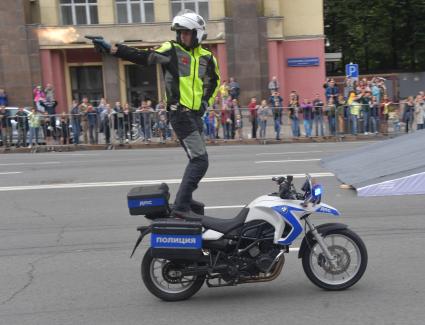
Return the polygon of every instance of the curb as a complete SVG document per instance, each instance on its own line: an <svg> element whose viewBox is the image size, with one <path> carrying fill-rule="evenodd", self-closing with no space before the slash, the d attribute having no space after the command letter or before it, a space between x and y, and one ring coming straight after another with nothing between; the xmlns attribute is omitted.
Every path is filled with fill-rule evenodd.
<svg viewBox="0 0 425 325"><path fill-rule="evenodd" d="M179 143L175 141L163 144L154 142L145 144L145 143L118 144L108 145L103 144L93 145L87 145L83 144L77 145L42 145L31 148L0 147L0 153L8 154L11 153L31 153L56 152L71 152L80 151L103 150L143 149L158 148L169 148L180 147ZM335 136L315 137L307 138L303 137L295 138L289 138L280 140L268 139L260 140L256 139L236 140L229 140L227 141L220 139L212 141L206 140L206 146L218 146L247 145L256 145L261 144L265 145L299 143L322 143L345 142L359 142L371 140L384 140L398 136L392 134L384 135L359 135L355 136L351 135Z"/></svg>

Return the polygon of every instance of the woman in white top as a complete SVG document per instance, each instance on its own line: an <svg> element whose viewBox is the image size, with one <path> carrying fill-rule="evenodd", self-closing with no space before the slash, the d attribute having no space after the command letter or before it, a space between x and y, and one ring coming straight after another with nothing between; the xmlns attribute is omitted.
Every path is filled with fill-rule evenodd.
<svg viewBox="0 0 425 325"><path fill-rule="evenodd" d="M271 109L268 107L267 102L266 100L262 100L261 103L260 107L259 107L257 112L259 120L260 126L260 138L262 139L266 138L266 134L267 120L271 114Z"/></svg>

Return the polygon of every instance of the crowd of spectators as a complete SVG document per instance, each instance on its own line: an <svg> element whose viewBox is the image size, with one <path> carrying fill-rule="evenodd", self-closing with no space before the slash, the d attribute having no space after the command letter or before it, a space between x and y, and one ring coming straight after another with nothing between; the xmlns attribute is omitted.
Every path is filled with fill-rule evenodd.
<svg viewBox="0 0 425 325"><path fill-rule="evenodd" d="M223 127L223 139L234 138L235 132L238 128L237 117L247 116L252 130L247 137L263 139L267 137L267 127L268 123L272 124L275 132L274 137L279 141L283 125L283 117L288 115L290 129L293 137L306 136L304 137L323 136L349 133L356 135L360 133L367 134L388 133L388 120L392 113L394 124L394 130L398 131L401 123L405 124L406 131L423 128L425 112L423 91L419 93L415 98L411 97L404 101L400 101L401 109L393 110L396 105L389 98L384 78L378 77L355 79L347 76L339 88L334 79L328 78L324 84L324 92L315 94L311 98L305 97L301 98L295 90L291 92L286 102L279 94L280 83L274 75L267 86L271 96L259 100L254 96L245 107L239 104L238 99L230 95L230 85L225 80L220 87L219 96L213 106L206 122L212 121L216 133L215 138L219 137L218 128ZM399 114L403 114L402 120L399 119ZM233 77L230 82L235 82Z"/></svg>
<svg viewBox="0 0 425 325"><path fill-rule="evenodd" d="M425 110L425 99L424 92L420 91L415 98L412 95L405 99L400 100L398 104L392 102L388 95L385 83L385 79L380 77L375 77L369 80L363 78L358 82L352 78L347 77L345 81L344 86L344 98L338 97L337 107L342 107L341 117L349 123L340 126L346 129L350 127L352 133L356 134L362 130L365 134L382 132L386 132L388 125L389 115L393 114L395 132L398 131L402 122L405 126L405 133L417 129L422 129L424 124ZM332 95L332 91L327 91L332 87L328 85L326 94ZM392 113L390 107L397 107Z"/></svg>
<svg viewBox="0 0 425 325"><path fill-rule="evenodd" d="M151 100L143 100L138 108L131 108L128 103L123 105L119 102L115 102L113 106L102 97L96 106L88 97L83 97L81 101L73 100L68 113L56 114L57 102L54 97L54 87L49 84L44 90L39 85L33 89L34 99L34 105L28 108L20 107L13 113L3 105L0 106L0 145L10 146L15 145L16 147L27 146L31 149L34 145L73 144L97 144L128 143L132 140L140 139L147 143L151 142L151 138L155 136L160 138L160 144L168 140L174 140L171 126L169 122L168 115L164 102L160 101L154 108Z"/></svg>
<svg viewBox="0 0 425 325"><path fill-rule="evenodd" d="M416 129L416 130L425 129L425 91L421 91L414 97L410 96L405 100L401 102L403 109L402 121L406 127L404 129L406 133L410 132Z"/></svg>
<svg viewBox="0 0 425 325"><path fill-rule="evenodd" d="M217 98L204 117L205 132L207 136L211 141L222 138L226 141L232 139L242 140L244 137L243 131L244 123L249 123L251 132L247 136L250 138L257 138L257 134L258 128L260 128L258 137L262 139L266 138L266 131L269 120L273 121L276 139L280 140L280 133L282 122L283 100L279 93L279 84L275 76L270 82L269 85L270 96L266 99L264 99L257 103L257 98L252 98L248 104L244 107L240 105L240 84L231 76L229 82L225 81L221 84Z"/></svg>
<svg viewBox="0 0 425 325"><path fill-rule="evenodd" d="M338 114L340 129L355 134L362 132L365 134L374 134L378 133L380 129L385 132L387 125L390 111L389 108L392 103L389 98L385 84L385 78L375 77L369 80L363 78L358 81L353 78L347 77L344 84L343 95L335 96L332 92L332 88L337 88L337 86L333 86L334 81L330 80L327 86L326 91L327 100L332 97L336 105Z"/></svg>
<svg viewBox="0 0 425 325"><path fill-rule="evenodd" d="M151 100L143 100L139 108L133 108L127 103L123 105L119 102L115 102L113 108L103 97L97 107L93 107L89 102L88 98L84 97L81 104L74 100L71 110L71 125L73 132L73 144L80 144L80 139L82 136L84 144L99 144L99 133L104 133L104 143L112 144L114 138L121 144L137 139L142 139L145 143L149 143L154 134L160 138L160 144L172 139L172 131L164 101L160 101L154 108Z"/></svg>
<svg viewBox="0 0 425 325"><path fill-rule="evenodd" d="M384 78L376 77L357 80L347 77L339 87L334 79L327 79L324 85L324 92L315 94L310 98L304 96L301 100L297 91L291 91L287 102L280 94L280 83L275 75L268 84L269 96L261 99L254 97L244 105L240 104L240 85L233 77L221 83L216 99L203 117L205 136L208 141L251 138L265 139L271 137L267 133L270 128L274 130L274 139L281 140L283 127L288 127L286 134L291 133L293 137L304 137L335 135L339 133L366 134L374 134L386 131L391 108L396 104L389 99ZM25 108L21 107L12 115L6 108L8 101L7 94L0 88L0 145L31 146L41 144L72 144L127 143L138 139L148 143L155 137L159 138L161 143L175 140L169 120L169 114L163 101L155 105L149 100L143 100L137 108L116 102L112 105L103 98L95 104L87 97L73 101L68 113L57 114L56 109L55 89L51 83L44 87L38 86L33 89L34 107ZM425 112L425 96L423 90L416 95L400 101L394 120L397 127L403 126L405 132L424 128Z"/></svg>

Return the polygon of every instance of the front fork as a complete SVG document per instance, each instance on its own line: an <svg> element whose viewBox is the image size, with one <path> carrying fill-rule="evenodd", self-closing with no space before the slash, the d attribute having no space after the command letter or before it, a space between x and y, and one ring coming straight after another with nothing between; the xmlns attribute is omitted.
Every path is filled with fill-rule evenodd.
<svg viewBox="0 0 425 325"><path fill-rule="evenodd" d="M333 267L337 267L337 262L336 257L331 254L322 236L317 230L315 226L310 221L307 215L306 217L305 215L304 219L310 230L314 238L322 250L326 258Z"/></svg>

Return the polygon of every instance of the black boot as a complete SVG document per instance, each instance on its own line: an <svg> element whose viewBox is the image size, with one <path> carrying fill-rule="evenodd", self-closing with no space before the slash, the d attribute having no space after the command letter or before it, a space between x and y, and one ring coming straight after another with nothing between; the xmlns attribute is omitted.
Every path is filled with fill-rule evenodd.
<svg viewBox="0 0 425 325"><path fill-rule="evenodd" d="M203 216L196 213L191 210L186 211L172 210L171 215L171 216L184 219L188 221L201 221Z"/></svg>

